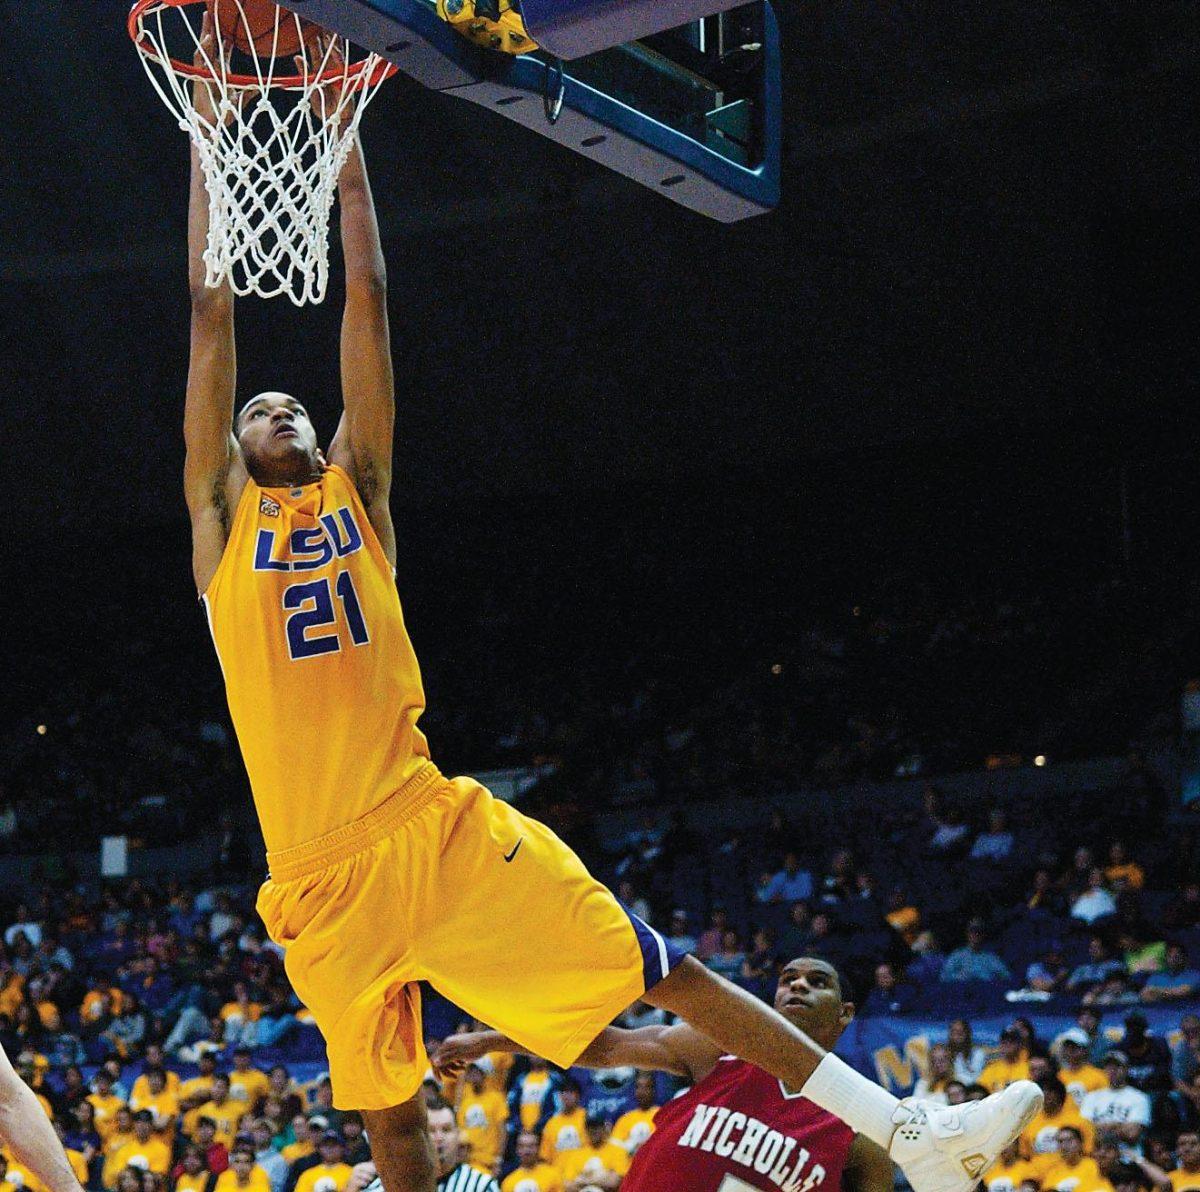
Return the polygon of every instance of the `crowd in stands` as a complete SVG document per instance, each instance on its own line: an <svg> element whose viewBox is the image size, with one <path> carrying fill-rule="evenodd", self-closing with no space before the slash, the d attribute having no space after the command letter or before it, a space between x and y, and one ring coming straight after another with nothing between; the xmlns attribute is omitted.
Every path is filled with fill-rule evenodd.
<svg viewBox="0 0 1200 1192"><path fill-rule="evenodd" d="M1067 1192L1106 1192L1137 1166L1136 1183L1159 1186L1186 1163L1200 1116L1200 891L1194 857L1163 833L1161 795L1145 766L1133 757L1118 791L1082 792L1029 815L1020 800L971 817L931 784L919 806L883 809L874 818L846 817L833 851L819 851L827 808L777 810L769 823L700 841L678 814L651 815L596 864L626 904L716 971L768 997L781 961L800 954L819 954L849 972L863 990L860 1015L943 1014L947 1032L921 1056L919 1092L952 1100L978 1096L1026 1074L1047 1084L1047 1119L1010 1159L1049 1192L1049 1162L1075 1164L1072 1130L1104 1180ZM328 1078L296 1083L297 1062L322 1054L316 1031L286 980L279 948L266 938L253 911L251 887L226 877L202 888L132 879L94 888L66 881L15 891L0 909L0 1041L56 1120L91 1189L131 1192L227 1192L252 1180L276 1192L359 1192L366 1170L361 1121L334 1108ZM612 1188L667 1089L638 1079L627 1113L591 1116L574 1080L540 1062L493 1055L449 1088L428 1087L453 1109L467 1158L502 1179L517 1169L555 1168L566 1192L580 1187L579 1157L611 1171ZM1027 1020L1017 1018L990 1050L951 1009L980 991L1079 1014L1075 1028L1041 1041ZM631 1027L654 1021L660 1012L636 1005L624 1019ZM1151 1031L1143 1013L1167 1008L1169 1027ZM10 1163L9 1182L28 1178Z"/></svg>

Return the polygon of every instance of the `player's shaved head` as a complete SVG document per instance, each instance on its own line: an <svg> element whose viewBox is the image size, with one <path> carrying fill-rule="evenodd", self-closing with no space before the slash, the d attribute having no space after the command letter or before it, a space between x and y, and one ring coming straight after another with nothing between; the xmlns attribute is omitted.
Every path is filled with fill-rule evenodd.
<svg viewBox="0 0 1200 1192"><path fill-rule="evenodd" d="M249 412L251 408L261 404L269 406L276 404L288 404L306 414L303 404L291 395L278 391L265 391L250 398L245 402L235 418L235 426L240 424L244 416Z"/></svg>

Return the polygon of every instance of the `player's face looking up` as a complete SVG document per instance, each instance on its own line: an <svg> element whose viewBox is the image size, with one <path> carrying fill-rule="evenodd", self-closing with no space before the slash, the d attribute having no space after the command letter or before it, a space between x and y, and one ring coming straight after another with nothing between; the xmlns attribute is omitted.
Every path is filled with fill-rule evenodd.
<svg viewBox="0 0 1200 1192"><path fill-rule="evenodd" d="M826 962L812 958L801 958L789 962L781 972L774 1003L776 1009L826 1049L830 1049L854 1015L854 1005L844 1001L836 971Z"/></svg>
<svg viewBox="0 0 1200 1192"><path fill-rule="evenodd" d="M255 482L264 487L279 487L308 482L319 477L325 463L317 447L316 433L304 407L294 398L286 394L269 392L251 399L237 416L236 435L249 471Z"/></svg>

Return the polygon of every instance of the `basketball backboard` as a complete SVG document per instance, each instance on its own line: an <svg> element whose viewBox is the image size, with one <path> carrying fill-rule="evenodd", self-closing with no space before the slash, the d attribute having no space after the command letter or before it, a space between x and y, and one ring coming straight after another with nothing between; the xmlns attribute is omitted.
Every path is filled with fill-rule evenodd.
<svg viewBox="0 0 1200 1192"><path fill-rule="evenodd" d="M543 50L515 57L475 47L438 17L434 0L282 0L283 6L383 56L416 81L435 90L473 102L631 178L682 205L717 220L731 222L770 210L779 200L781 69L778 25L769 0L758 0L687 20L675 26L565 60ZM631 30L659 28L666 13L675 17L722 7L723 0L603 0L527 0L524 13L530 32L565 55L605 43L606 34L619 39Z"/></svg>

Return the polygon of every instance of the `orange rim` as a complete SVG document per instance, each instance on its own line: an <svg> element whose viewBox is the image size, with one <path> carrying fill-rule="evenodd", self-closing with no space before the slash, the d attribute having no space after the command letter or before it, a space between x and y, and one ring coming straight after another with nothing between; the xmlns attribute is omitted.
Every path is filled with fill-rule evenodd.
<svg viewBox="0 0 1200 1192"><path fill-rule="evenodd" d="M150 11L204 4L206 0L136 0L130 12L127 25L128 32L139 53L170 68L176 75L190 79L211 79L230 87L261 88L266 77L231 72L219 76L207 68L165 55L149 37L143 26L143 20ZM348 90L358 90L381 82L396 72L398 67L379 58L371 71L366 70L373 59L369 58L320 73L281 75L270 78L272 88L295 89L345 80Z"/></svg>

